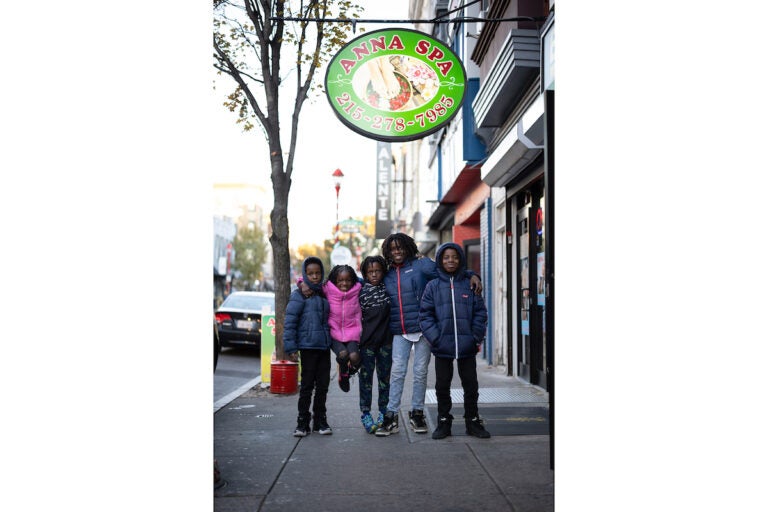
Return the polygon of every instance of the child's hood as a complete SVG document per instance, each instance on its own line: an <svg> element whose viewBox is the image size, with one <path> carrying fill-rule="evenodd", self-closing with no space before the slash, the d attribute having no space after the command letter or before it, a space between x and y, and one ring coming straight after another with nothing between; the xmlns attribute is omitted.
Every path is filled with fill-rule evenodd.
<svg viewBox="0 0 768 512"><path fill-rule="evenodd" d="M307 284L311 289L315 291L322 292L322 283L324 276L324 267L321 259L314 256L310 256L305 259L302 266L302 272L303 282ZM315 284L310 282L307 276L306 269L308 265L313 263L319 264L321 269L321 278L320 282Z"/></svg>
<svg viewBox="0 0 768 512"><path fill-rule="evenodd" d="M330 281L326 281L324 285L324 289L327 295L332 295L336 297L348 295L352 297L355 297L359 295L359 293L363 286L358 280L353 285L348 291L344 292L339 289L337 285Z"/></svg>
<svg viewBox="0 0 768 512"><path fill-rule="evenodd" d="M449 248L455 249L457 251L459 258L459 264L455 274L455 276L463 276L466 268L466 258L461 246L453 242L447 242L440 246L436 252L435 260L438 272L445 277L451 276L443 269L442 260L442 256L444 251Z"/></svg>

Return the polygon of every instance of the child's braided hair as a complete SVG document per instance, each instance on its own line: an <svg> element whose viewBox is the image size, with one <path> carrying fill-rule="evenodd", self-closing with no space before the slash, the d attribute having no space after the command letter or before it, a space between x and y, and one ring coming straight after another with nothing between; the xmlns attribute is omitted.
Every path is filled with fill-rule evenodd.
<svg viewBox="0 0 768 512"><path fill-rule="evenodd" d="M355 271L350 265L343 264L334 266L328 276L328 281L332 282L334 285L338 285L338 278L341 273L345 271L349 272L355 281L358 278Z"/></svg>
<svg viewBox="0 0 768 512"><path fill-rule="evenodd" d="M383 241L381 249L383 256L386 260L386 261L391 263L393 261L390 246L393 241L397 245L404 251L406 260L413 258L418 257L419 251L414 239L408 235L403 233L395 233L390 235Z"/></svg>

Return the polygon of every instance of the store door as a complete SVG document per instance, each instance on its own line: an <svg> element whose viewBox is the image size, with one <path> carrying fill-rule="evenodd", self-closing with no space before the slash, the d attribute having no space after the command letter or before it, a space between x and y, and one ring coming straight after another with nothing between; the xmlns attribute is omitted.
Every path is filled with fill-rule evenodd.
<svg viewBox="0 0 768 512"><path fill-rule="evenodd" d="M545 268L545 246L543 180L537 180L528 188L517 195L517 235L518 239L516 259L518 264L518 337L517 341L518 355L518 372L522 378L532 383L546 388L546 357L544 329L545 321L544 311L546 295Z"/></svg>

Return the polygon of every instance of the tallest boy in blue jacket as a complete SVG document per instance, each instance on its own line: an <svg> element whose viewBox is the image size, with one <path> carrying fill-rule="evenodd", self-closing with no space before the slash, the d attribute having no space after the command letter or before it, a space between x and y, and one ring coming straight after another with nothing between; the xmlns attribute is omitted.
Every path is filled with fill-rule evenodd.
<svg viewBox="0 0 768 512"><path fill-rule="evenodd" d="M393 335L392 360L389 400L382 425L376 432L376 436L385 436L399 432L399 421L398 414L410 353L414 352L413 371L413 384L409 424L415 433L426 433L428 430L423 411L426 391L428 367L431 355L429 344L422 334L419 324L419 311L421 298L427 283L438 276L435 262L428 257L420 257L417 245L411 236L401 233L395 233L387 237L382 244L382 254L389 264L389 268L384 278L384 283L391 300L390 317L390 329ZM477 295L483 291L479 277L470 271L465 269L464 273Z"/></svg>
<svg viewBox="0 0 768 512"><path fill-rule="evenodd" d="M432 439L441 439L451 435L452 416L450 412L452 406L450 388L453 375L453 359L457 361L458 372L464 392L464 416L467 434L481 438L489 438L490 434L484 428L478 413L478 401L479 395L476 365L476 356L485 337L488 317L487 310L482 297L472 293L469 281L464 275L466 264L465 256L460 246L454 243L446 243L437 250L436 256L439 278L427 283L421 303L419 320L424 336L429 342L435 358L436 395L438 403L438 424Z"/></svg>

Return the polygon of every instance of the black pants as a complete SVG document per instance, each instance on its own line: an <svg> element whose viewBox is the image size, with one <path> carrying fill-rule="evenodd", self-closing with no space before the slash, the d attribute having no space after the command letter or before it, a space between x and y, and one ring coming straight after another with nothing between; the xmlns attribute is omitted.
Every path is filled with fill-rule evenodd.
<svg viewBox="0 0 768 512"><path fill-rule="evenodd" d="M301 381L299 393L298 410L300 417L310 419L310 405L312 401L312 394L314 389L314 397L313 412L316 417L326 417L326 399L330 381L330 372L331 366L330 349L325 350L300 350L301 372Z"/></svg>
<svg viewBox="0 0 768 512"><path fill-rule="evenodd" d="M478 399L479 395L475 356L456 360L460 379L464 393L464 418L471 419L478 415ZM450 390L451 383L453 376L453 358L434 357L436 381L435 387L438 404L438 417L447 417L450 412L452 405Z"/></svg>

